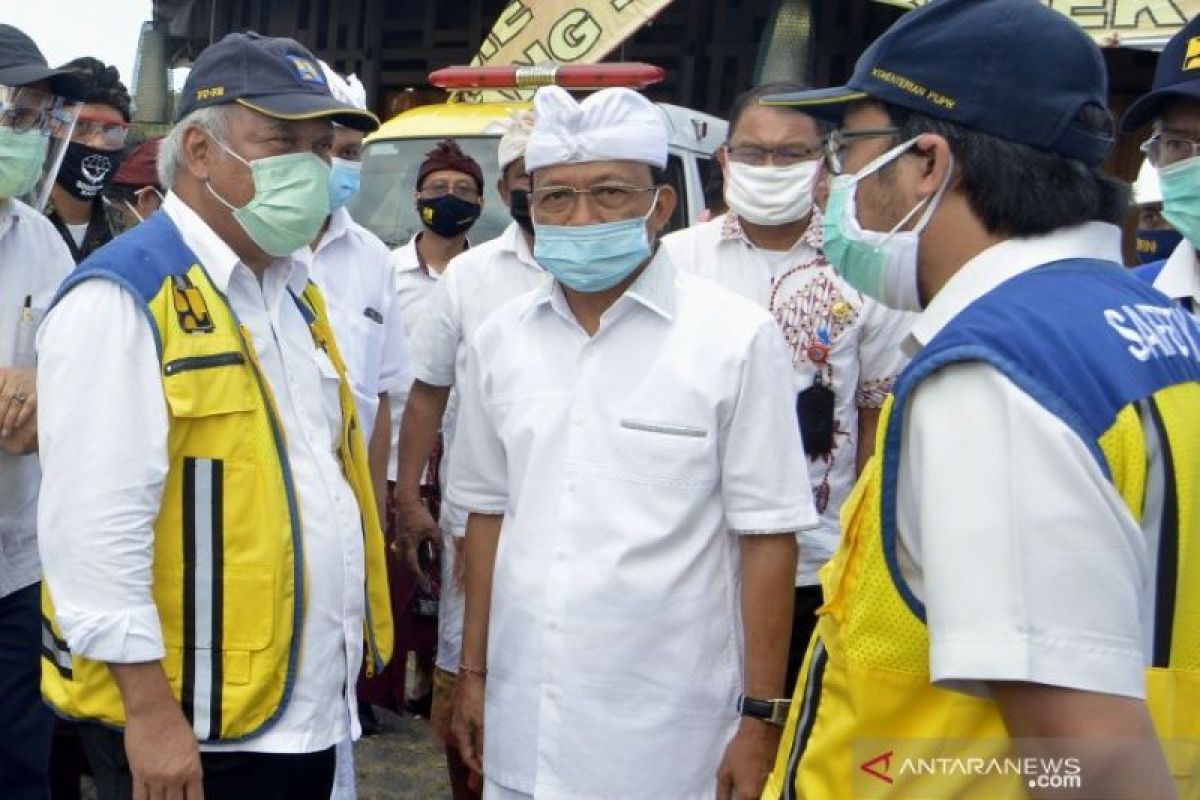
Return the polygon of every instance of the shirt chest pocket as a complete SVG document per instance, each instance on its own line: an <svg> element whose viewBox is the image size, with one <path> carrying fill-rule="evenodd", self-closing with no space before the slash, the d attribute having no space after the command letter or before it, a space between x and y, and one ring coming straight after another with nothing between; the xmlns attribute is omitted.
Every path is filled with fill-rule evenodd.
<svg viewBox="0 0 1200 800"><path fill-rule="evenodd" d="M320 382L319 391L321 421L328 428L330 447L336 449L340 441L343 418L340 391L340 378L329 356L322 350L315 350L314 357Z"/></svg>
<svg viewBox="0 0 1200 800"><path fill-rule="evenodd" d="M658 416L626 414L619 417L613 441L619 466L624 478L632 482L685 488L692 487L710 487L719 477L716 432L709 424Z"/></svg>
<svg viewBox="0 0 1200 800"><path fill-rule="evenodd" d="M384 333L383 325L364 313L364 315L353 319L350 326L351 341L338 340L339 349L345 362L349 376L357 390L365 397L373 397L379 394L379 379L381 367Z"/></svg>

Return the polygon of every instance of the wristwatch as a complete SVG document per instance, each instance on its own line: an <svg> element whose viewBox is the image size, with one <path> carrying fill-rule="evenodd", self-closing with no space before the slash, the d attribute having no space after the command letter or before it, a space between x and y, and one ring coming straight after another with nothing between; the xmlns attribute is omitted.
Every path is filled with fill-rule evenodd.
<svg viewBox="0 0 1200 800"><path fill-rule="evenodd" d="M790 699L773 699L767 700L749 697L741 695L738 701L738 711L740 715L761 720L770 724L782 727L786 722L790 706Z"/></svg>

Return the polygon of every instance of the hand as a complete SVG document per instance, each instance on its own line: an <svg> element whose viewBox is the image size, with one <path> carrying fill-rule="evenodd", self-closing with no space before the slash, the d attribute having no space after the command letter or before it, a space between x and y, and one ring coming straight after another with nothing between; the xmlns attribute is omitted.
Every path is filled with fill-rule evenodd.
<svg viewBox="0 0 1200 800"><path fill-rule="evenodd" d="M9 437L0 437L0 449L12 455L27 455L38 452L38 434L36 415L24 425L14 430Z"/></svg>
<svg viewBox="0 0 1200 800"><path fill-rule="evenodd" d="M483 770L482 763L483 747L485 680L479 674L463 673L459 676L454 699L454 710L451 729L464 763L474 772L482 774Z"/></svg>
<svg viewBox="0 0 1200 800"><path fill-rule="evenodd" d="M735 796L741 800L754 800L760 797L774 763L781 732L779 728L763 721L743 717L737 732L727 747L717 774L717 800L730 800Z"/></svg>
<svg viewBox="0 0 1200 800"><path fill-rule="evenodd" d="M396 541L393 545L393 553L419 578L425 578L418 559L418 548L424 540L431 540L436 551L441 549L441 532L436 522L424 504L420 499L395 497L396 515Z"/></svg>
<svg viewBox="0 0 1200 800"><path fill-rule="evenodd" d="M5 438L12 436L14 432L26 426L35 416L37 404L36 391L36 373L34 367L0 369L0 437Z"/></svg>
<svg viewBox="0 0 1200 800"><path fill-rule="evenodd" d="M155 707L143 715L130 715L125 732L125 746L133 784L133 800L203 800L202 771L198 746L194 733L176 704Z"/></svg>

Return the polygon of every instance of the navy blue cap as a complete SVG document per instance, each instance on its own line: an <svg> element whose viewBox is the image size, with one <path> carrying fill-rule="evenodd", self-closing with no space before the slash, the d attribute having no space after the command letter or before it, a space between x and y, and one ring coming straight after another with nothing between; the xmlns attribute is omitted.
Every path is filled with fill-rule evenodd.
<svg viewBox="0 0 1200 800"><path fill-rule="evenodd" d="M50 68L43 54L31 38L19 29L7 24L0 24L0 84L11 87L23 86L45 80L49 83L51 92L66 99L75 101L82 100L85 88L77 76L63 70Z"/></svg>
<svg viewBox="0 0 1200 800"><path fill-rule="evenodd" d="M1077 122L1076 117L1088 105L1107 115L1107 75L1103 57L1093 40L1066 16L1035 0L934 0L904 15L863 53L845 87L767 96L762 104L798 106L810 115L839 124L849 103L869 98L1096 166L1104 159L1114 144L1114 132L1108 125L1102 133Z"/></svg>
<svg viewBox="0 0 1200 800"><path fill-rule="evenodd" d="M1200 16L1197 16L1171 38L1159 56L1151 91L1139 99L1126 111L1121 121L1121 129L1128 134L1160 115L1165 104L1175 98L1190 98L1200 100Z"/></svg>
<svg viewBox="0 0 1200 800"><path fill-rule="evenodd" d="M229 34L200 53L194 63L185 83L176 111L176 122L196 109L235 102L271 117L286 120L300 120L326 118L344 126L367 132L377 129L380 121L370 112L339 101L333 97L316 57L299 43L289 38L264 37L252 32Z"/></svg>

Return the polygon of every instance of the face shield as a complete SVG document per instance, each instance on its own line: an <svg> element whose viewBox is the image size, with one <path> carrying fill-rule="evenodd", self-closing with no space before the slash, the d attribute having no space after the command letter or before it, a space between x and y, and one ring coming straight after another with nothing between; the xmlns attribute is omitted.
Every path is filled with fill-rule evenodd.
<svg viewBox="0 0 1200 800"><path fill-rule="evenodd" d="M82 105L49 93L23 86L13 87L0 85L0 183L13 188L12 194L3 191L4 196L15 196L40 211L44 208Z"/></svg>

